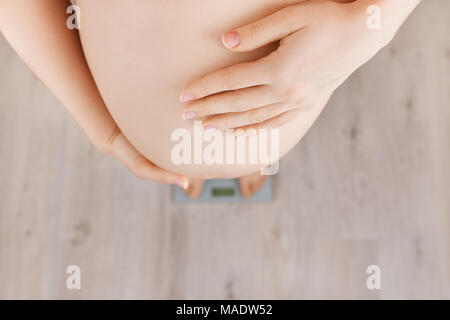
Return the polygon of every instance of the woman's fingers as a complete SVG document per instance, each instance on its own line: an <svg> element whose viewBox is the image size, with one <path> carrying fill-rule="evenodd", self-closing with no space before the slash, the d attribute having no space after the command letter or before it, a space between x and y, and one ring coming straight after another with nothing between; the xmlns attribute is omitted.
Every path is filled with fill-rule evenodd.
<svg viewBox="0 0 450 320"><path fill-rule="evenodd" d="M250 125L262 123L268 120L278 116L283 113L298 107L298 106L292 103L282 102L246 111L247 112L230 113L212 116L206 119L203 123L204 127L215 128L220 131L224 131L227 129L232 129Z"/></svg>
<svg viewBox="0 0 450 320"><path fill-rule="evenodd" d="M255 86L267 84L270 82L270 68L267 64L269 56L252 62L242 63L220 69L188 84L183 90L180 97L180 101L184 103L197 99L203 98L207 96L221 92L235 90Z"/></svg>
<svg viewBox="0 0 450 320"><path fill-rule="evenodd" d="M241 112L271 104L283 101L284 97L280 94L276 94L275 90L268 86L263 85L241 89L239 90L226 92L214 95L198 100L192 102L185 106L183 113L183 119L187 120L210 115L226 113Z"/></svg>
<svg viewBox="0 0 450 320"><path fill-rule="evenodd" d="M234 52L244 52L251 51L264 46L268 44L282 39L292 33L297 31L306 25L306 19L308 16L307 9L308 7L302 4L297 4L282 9L258 21L226 33L222 37L222 42L226 48Z"/></svg>
<svg viewBox="0 0 450 320"><path fill-rule="evenodd" d="M277 129L289 122L294 120L300 116L305 110L305 108L295 108L263 122L245 126L239 128L235 130L238 137L243 138L253 135L257 134L259 130L267 129L268 130L273 129Z"/></svg>
<svg viewBox="0 0 450 320"><path fill-rule="evenodd" d="M148 160L137 151L120 131L117 131L117 134L113 136L109 142L109 146L108 150L111 154L122 162L139 178L158 181L170 184L176 184L182 188L187 189L189 182L186 177L169 172L158 167Z"/></svg>
<svg viewBox="0 0 450 320"><path fill-rule="evenodd" d="M280 40L304 27L308 16L307 12L309 7L302 3L284 8L267 17L235 30L227 33L222 36L222 40L225 46L232 51L238 52L251 51L275 41ZM215 72L209 74L188 84L182 91L179 99L183 103L202 98L217 93L245 88L260 85L269 84L273 77L273 60L274 55L271 54L256 61L243 63L223 68Z"/></svg>

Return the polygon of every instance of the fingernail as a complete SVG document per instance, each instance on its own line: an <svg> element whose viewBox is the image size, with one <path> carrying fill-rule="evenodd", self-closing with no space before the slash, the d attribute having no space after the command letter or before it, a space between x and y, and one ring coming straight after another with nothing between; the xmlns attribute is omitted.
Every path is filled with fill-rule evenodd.
<svg viewBox="0 0 450 320"><path fill-rule="evenodd" d="M210 132L214 130L217 130L214 126L210 125L206 125L204 128L204 132L207 133L205 132Z"/></svg>
<svg viewBox="0 0 450 320"><path fill-rule="evenodd" d="M236 31L226 32L222 37L222 41L225 46L229 48L234 48L240 45L240 36L238 32Z"/></svg>
<svg viewBox="0 0 450 320"><path fill-rule="evenodd" d="M180 96L180 102L184 103L187 102L191 101L195 99L193 95L188 93L186 94L182 94L184 95Z"/></svg>
<svg viewBox="0 0 450 320"><path fill-rule="evenodd" d="M196 113L191 111L186 111L188 112L183 112L182 116L183 120L189 120L197 117Z"/></svg>
<svg viewBox="0 0 450 320"><path fill-rule="evenodd" d="M178 178L176 181L176 184L181 188L186 190L187 189L189 185L189 181L186 179L182 179Z"/></svg>

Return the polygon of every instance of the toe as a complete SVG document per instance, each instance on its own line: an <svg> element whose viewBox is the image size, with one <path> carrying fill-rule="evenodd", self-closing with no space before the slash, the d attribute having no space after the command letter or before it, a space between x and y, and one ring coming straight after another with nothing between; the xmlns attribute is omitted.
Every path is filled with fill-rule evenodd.
<svg viewBox="0 0 450 320"><path fill-rule="evenodd" d="M252 195L253 195L259 191L263 185L266 179L266 176L261 176L261 178L256 181L253 181L251 184L251 189Z"/></svg>
<svg viewBox="0 0 450 320"><path fill-rule="evenodd" d="M264 183L267 177L267 176L260 175L258 172L257 174L255 174L239 178L239 184L241 193L244 198L249 198L251 197L260 190Z"/></svg>
<svg viewBox="0 0 450 320"><path fill-rule="evenodd" d="M186 193L191 200L195 200L199 198L200 197L202 193L204 181L196 181L194 182L189 184L189 186L187 190L186 189Z"/></svg>
<svg viewBox="0 0 450 320"><path fill-rule="evenodd" d="M250 198L252 195L250 188L250 183L249 185L248 181L243 181L243 179L239 179L240 192L244 198Z"/></svg>

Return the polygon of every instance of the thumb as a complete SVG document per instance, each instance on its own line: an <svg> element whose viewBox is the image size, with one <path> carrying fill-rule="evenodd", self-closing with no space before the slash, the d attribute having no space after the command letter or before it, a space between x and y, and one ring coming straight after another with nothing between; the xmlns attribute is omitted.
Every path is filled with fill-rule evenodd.
<svg viewBox="0 0 450 320"><path fill-rule="evenodd" d="M157 180L160 181L170 184L174 184L178 185L181 189L187 190L189 186L189 181L187 177L182 175L178 175L162 169L158 168L158 170L153 174L156 175Z"/></svg>
<svg viewBox="0 0 450 320"><path fill-rule="evenodd" d="M235 52L246 52L254 50L276 41L280 40L292 33L297 31L306 25L305 16L306 7L300 4L287 7L280 10L260 20L226 33L222 35L222 44L229 50Z"/></svg>
<svg viewBox="0 0 450 320"><path fill-rule="evenodd" d="M189 185L189 181L187 177L182 175L176 174L163 169L159 167L147 160L147 166L142 166L142 171L141 176L150 180L158 181L169 184L176 184L181 188L187 190Z"/></svg>
<svg viewBox="0 0 450 320"><path fill-rule="evenodd" d="M182 188L187 189L189 185L189 181L187 177L167 171L159 167L150 161L137 151L137 150L119 130L118 132L110 142L109 150L111 154L117 158L127 166L137 177L150 180L158 181L170 184L176 184Z"/></svg>

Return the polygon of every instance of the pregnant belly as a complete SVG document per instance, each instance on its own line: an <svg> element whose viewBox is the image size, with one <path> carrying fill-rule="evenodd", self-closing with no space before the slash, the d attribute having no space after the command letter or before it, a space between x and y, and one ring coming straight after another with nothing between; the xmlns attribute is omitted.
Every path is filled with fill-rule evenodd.
<svg viewBox="0 0 450 320"><path fill-rule="evenodd" d="M274 47L267 47L249 54L233 54L224 49L220 42L220 37L223 32L250 22L297 1L277 0L199 0L195 1L181 0L95 0L78 0L77 4L81 7L81 25L80 34L86 57L98 87L110 112L125 135L136 148L151 161L163 168L175 172L193 176L213 177L235 177L255 172L261 167L261 163L231 164L179 163L173 160L172 151L180 142L171 140L174 130L183 129L194 137L194 121L183 121L181 117L182 106L178 100L181 89L189 82L218 68L244 61L252 60L267 54ZM314 112L301 119L285 125L279 131L279 155L283 155L291 149L305 133L317 116ZM196 142L192 139L192 150ZM209 144L204 141L203 148Z"/></svg>

